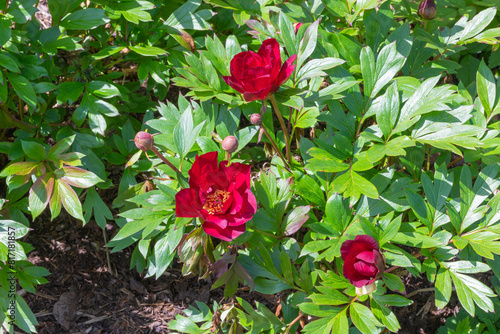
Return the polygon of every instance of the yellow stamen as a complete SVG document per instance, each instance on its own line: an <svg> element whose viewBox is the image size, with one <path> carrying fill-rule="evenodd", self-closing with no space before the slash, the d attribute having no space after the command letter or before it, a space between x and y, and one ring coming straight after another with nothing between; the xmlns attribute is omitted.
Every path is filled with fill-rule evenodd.
<svg viewBox="0 0 500 334"><path fill-rule="evenodd" d="M229 199L230 193L230 192L223 190L216 190L215 192L207 196L205 204L203 205L203 209L205 209L211 215L224 212L223 211L224 203Z"/></svg>

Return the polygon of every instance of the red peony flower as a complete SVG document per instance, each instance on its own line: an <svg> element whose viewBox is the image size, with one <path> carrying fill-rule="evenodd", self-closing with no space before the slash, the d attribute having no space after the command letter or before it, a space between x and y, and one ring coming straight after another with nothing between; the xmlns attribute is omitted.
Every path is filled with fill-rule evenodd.
<svg viewBox="0 0 500 334"><path fill-rule="evenodd" d="M279 45L275 38L264 40L257 54L252 51L238 53L231 61L230 68L231 76L223 76L224 81L238 92L243 93L244 98L247 102L255 100L263 100L278 90L280 85L288 79L296 66L291 64L296 60L296 55L291 56L282 66Z"/></svg>
<svg viewBox="0 0 500 334"><path fill-rule="evenodd" d="M229 242L244 232L246 223L256 213L257 207L256 199L250 188L250 174L251 166L239 163L232 163L227 167L227 161L223 161L217 166L217 152L210 152L197 157L189 173L189 182L190 188L180 190L175 196L176 208L176 216L181 217L203 217L203 229L207 234Z"/></svg>
<svg viewBox="0 0 500 334"><path fill-rule="evenodd" d="M379 244L373 237L366 235L357 235L354 240L348 240L343 243L341 247L341 255L344 262L343 269L344 276L356 287L361 287L373 283L383 272L385 268L385 260L379 249Z"/></svg>

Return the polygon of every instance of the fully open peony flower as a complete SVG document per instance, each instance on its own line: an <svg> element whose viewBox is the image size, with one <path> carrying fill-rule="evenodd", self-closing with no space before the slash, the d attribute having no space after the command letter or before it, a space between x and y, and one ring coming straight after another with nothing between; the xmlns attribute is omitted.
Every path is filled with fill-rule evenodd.
<svg viewBox="0 0 500 334"><path fill-rule="evenodd" d="M296 60L296 54L287 59L282 67L279 44L275 39L271 38L264 41L257 53L251 51L238 53L231 61L230 68L231 76L223 76L224 81L234 89L243 94L245 101L263 100L278 90L280 85L288 79L296 66L291 64Z"/></svg>
<svg viewBox="0 0 500 334"><path fill-rule="evenodd" d="M239 163L232 163L227 167L227 161L223 161L218 165L217 152L210 152L196 157L189 174L189 182L190 188L180 190L175 196L176 208L176 216L181 217L200 217L204 220L203 229L209 235L228 241L237 237L245 231L246 222L252 218L257 209L256 199L250 188L250 174L251 166Z"/></svg>
<svg viewBox="0 0 500 334"><path fill-rule="evenodd" d="M379 244L373 237L366 235L357 235L354 240L348 240L343 243L341 247L341 255L344 262L343 269L343 274L352 284L358 288L372 283L384 272L385 266L385 260L379 249Z"/></svg>

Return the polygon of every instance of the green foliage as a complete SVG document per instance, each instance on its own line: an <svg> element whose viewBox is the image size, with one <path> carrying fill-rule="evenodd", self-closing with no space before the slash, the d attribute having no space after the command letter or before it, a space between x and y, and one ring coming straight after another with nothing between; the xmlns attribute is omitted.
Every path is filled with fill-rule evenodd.
<svg viewBox="0 0 500 334"><path fill-rule="evenodd" d="M498 16L494 1L437 1L437 19L423 22L416 15L418 3L404 0L368 1L317 0L313 1L239 0L141 1L48 1L51 23L37 21L35 0L16 0L0 9L0 151L10 159L0 174L7 184L0 231L14 227L17 240L27 233L30 221L47 217L54 220L63 208L73 217L85 223L96 222L102 229L114 219L120 230L107 245L115 252L131 246L131 267L148 277L160 277L174 263L182 263L182 274L210 278L214 288L223 287L228 303L209 307L199 302L169 324L169 329L187 333L209 333L214 326L223 333L277 333L301 331L305 333L398 332L400 325L395 308L409 305L402 277L408 273L427 280L434 289L436 307L446 307L454 293L466 315L447 325L450 332L495 332L497 320L491 313L497 308L498 258L500 254L499 98L497 82L500 62ZM217 151L218 161L252 164L252 188L258 208L243 234L231 242L216 240L203 231L203 219L176 216L176 193L186 187L196 155ZM240 51L256 51L268 37L278 40L282 61L296 55L293 72L269 100L248 102L221 77L232 75L231 61ZM370 235L378 242L390 270L377 278L375 291L361 296L343 275L341 244L357 235ZM23 243L15 242L17 282L29 292L45 281L46 271L27 262ZM7 240L1 232L0 247L2 324L6 323ZM242 299L241 286L263 294L281 294L280 309ZM14 297L20 315L15 325L27 332L35 332L36 319L20 296ZM135 133L146 130L154 135L154 150L139 152L134 144ZM219 141L233 135L240 141L237 150L227 155ZM111 206L101 197L103 189L118 189ZM262 114L262 125L249 121L254 113ZM479 275L492 272L492 284Z"/></svg>

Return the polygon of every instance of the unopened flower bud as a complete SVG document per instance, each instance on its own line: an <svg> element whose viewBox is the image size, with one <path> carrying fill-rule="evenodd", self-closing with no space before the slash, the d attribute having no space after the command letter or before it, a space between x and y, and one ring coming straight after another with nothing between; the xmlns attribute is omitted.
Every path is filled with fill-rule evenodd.
<svg viewBox="0 0 500 334"><path fill-rule="evenodd" d="M223 140L222 145L223 150L229 153L232 153L236 151L238 147L238 141L236 137L232 136L228 136Z"/></svg>
<svg viewBox="0 0 500 334"><path fill-rule="evenodd" d="M153 148L154 142L153 136L149 133L144 131L141 131L136 134L134 141L137 148L145 152L149 151Z"/></svg>
<svg viewBox="0 0 500 334"><path fill-rule="evenodd" d="M420 3L418 8L418 12L419 16L427 20L430 20L434 18L436 14L437 10L436 9L436 5L434 0L422 0Z"/></svg>
<svg viewBox="0 0 500 334"><path fill-rule="evenodd" d="M250 116L250 120L253 125L261 125L262 123L262 116L260 115L261 114L255 113Z"/></svg>
<svg viewBox="0 0 500 334"><path fill-rule="evenodd" d="M295 23L294 26L294 30L295 34L297 34L300 28L303 24L304 23Z"/></svg>

